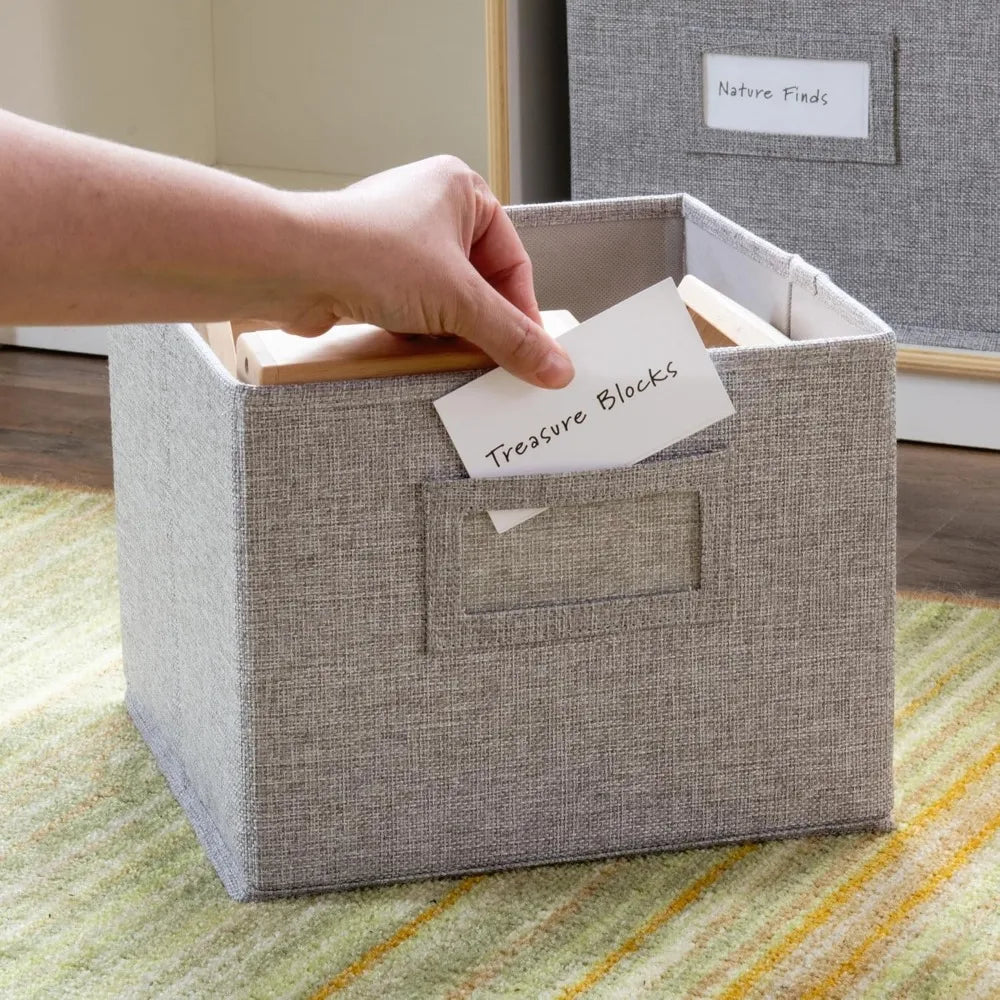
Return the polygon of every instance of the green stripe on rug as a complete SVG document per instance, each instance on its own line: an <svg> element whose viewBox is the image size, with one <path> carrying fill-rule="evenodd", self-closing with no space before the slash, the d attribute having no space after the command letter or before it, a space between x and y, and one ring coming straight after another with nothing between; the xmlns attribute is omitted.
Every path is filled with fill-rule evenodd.
<svg viewBox="0 0 1000 1000"><path fill-rule="evenodd" d="M1000 743L1000 608L906 598L898 602L896 727L897 831L887 836L859 835L738 846L560 866L255 904L231 903L123 709L111 495L0 483L0 986L0 996L20 998L435 998L890 997L955 998L1000 996Z"/></svg>

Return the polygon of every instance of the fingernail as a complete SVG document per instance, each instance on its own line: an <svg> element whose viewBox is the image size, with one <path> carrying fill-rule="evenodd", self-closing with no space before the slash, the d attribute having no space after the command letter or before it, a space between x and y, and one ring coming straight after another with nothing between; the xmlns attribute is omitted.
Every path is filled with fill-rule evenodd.
<svg viewBox="0 0 1000 1000"><path fill-rule="evenodd" d="M575 373L573 365L569 358L562 350L555 348L550 351L536 371L536 378L550 388L562 388L571 381Z"/></svg>

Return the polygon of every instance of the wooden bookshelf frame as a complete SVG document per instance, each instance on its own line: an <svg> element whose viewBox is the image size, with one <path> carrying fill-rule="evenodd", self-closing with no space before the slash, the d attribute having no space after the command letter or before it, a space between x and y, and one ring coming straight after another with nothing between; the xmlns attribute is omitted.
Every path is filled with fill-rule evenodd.
<svg viewBox="0 0 1000 1000"><path fill-rule="evenodd" d="M994 381L1000 382L1000 353L994 354L986 352L968 352L901 345L897 351L897 370L900 372Z"/></svg>

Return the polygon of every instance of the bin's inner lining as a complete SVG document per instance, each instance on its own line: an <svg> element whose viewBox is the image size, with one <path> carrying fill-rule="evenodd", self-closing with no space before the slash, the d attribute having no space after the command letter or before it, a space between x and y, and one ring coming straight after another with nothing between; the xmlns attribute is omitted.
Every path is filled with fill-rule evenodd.
<svg viewBox="0 0 1000 1000"><path fill-rule="evenodd" d="M684 275L684 218L679 216L635 220L594 221L524 228L520 230L522 240L533 262L536 292L541 309L568 309L581 322L667 277L679 282Z"/></svg>
<svg viewBox="0 0 1000 1000"><path fill-rule="evenodd" d="M773 266L761 260L760 245L754 257L678 214L644 219L595 221L520 228L520 236L533 262L536 291L541 309L569 309L581 322L668 276L679 282L688 271L741 304L794 340L857 337L872 330L834 311L806 289L792 284L787 276L788 256L775 249Z"/></svg>

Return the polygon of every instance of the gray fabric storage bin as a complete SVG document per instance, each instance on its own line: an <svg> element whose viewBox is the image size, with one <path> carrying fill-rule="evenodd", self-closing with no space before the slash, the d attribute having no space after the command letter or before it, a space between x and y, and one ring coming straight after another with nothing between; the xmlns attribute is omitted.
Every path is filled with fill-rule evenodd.
<svg viewBox="0 0 1000 1000"><path fill-rule="evenodd" d="M1000 30L1000 16L992 0L942 4L933 0L893 0L887 3L768 0L751 4L728 0L567 0L573 197L590 198L684 189L766 238L805 257L892 324L902 343L1000 352ZM705 52L825 60L857 60L871 65L870 124L868 139L753 134L704 126L702 60Z"/></svg>
<svg viewBox="0 0 1000 1000"><path fill-rule="evenodd" d="M431 403L477 372L270 388L233 381L190 326L125 327L114 337L111 374L127 705L230 893L242 900L446 874L742 840L889 827L892 798L894 523L893 335L886 326L806 263L763 242L686 196L515 208L510 211L533 258L541 306L570 308L581 320L667 275L697 274L791 334L789 346L713 351L737 414L630 469L470 482ZM491 530L485 510L539 506L549 511L503 535Z"/></svg>

